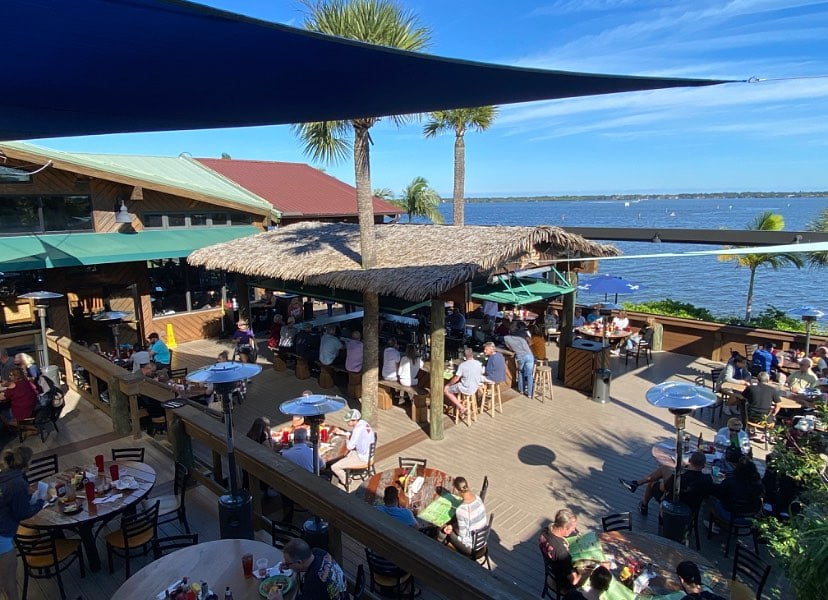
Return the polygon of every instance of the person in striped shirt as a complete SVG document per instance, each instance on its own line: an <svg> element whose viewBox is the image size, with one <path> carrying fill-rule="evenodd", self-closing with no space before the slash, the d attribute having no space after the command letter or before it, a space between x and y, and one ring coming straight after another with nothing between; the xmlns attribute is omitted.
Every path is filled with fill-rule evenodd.
<svg viewBox="0 0 828 600"><path fill-rule="evenodd" d="M445 540L458 551L467 555L472 555L472 532L479 530L487 525L487 517L485 507L481 499L470 490L466 479L462 477L456 477L453 481L454 494L461 496L462 502L457 508L454 517L453 522L443 527L440 539Z"/></svg>

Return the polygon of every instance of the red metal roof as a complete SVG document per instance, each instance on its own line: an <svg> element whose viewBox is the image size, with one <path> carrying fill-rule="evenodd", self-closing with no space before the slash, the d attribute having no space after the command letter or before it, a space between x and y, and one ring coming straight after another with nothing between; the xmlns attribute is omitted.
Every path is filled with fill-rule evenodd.
<svg viewBox="0 0 828 600"><path fill-rule="evenodd" d="M307 164L269 161L225 159L197 158L199 162L266 200L286 216L355 216L357 212L356 192L355 188ZM402 211L389 203L374 197L374 214L398 214Z"/></svg>

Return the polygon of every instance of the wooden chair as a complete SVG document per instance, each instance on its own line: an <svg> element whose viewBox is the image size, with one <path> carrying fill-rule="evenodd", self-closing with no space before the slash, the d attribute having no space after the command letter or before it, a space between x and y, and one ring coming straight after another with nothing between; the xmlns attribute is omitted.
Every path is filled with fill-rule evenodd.
<svg viewBox="0 0 828 600"><path fill-rule="evenodd" d="M148 502L159 501L159 519L158 524L166 523L177 519L184 528L187 534L190 534L190 528L187 520L185 499L190 473L188 467L179 462L175 462L175 469L173 494L165 495L152 498Z"/></svg>
<svg viewBox="0 0 828 600"><path fill-rule="evenodd" d="M191 534L174 535L161 538L156 538L153 542L153 554L155 560L171 552L198 544L199 538L198 534Z"/></svg>
<svg viewBox="0 0 828 600"><path fill-rule="evenodd" d="M284 547L291 539L303 537L303 531L296 527L290 523L271 521L271 526L270 530L271 534L271 542L274 547L278 549L283 549Z"/></svg>
<svg viewBox="0 0 828 600"><path fill-rule="evenodd" d="M409 470L416 465L417 471L421 473L425 469L427 468L427 459L404 457L398 457L399 464L399 468Z"/></svg>
<svg viewBox="0 0 828 600"><path fill-rule="evenodd" d="M477 530L472 531L471 546L471 551L470 558L479 564L491 570L491 566L488 553L488 538L490 534L494 513L490 513L487 525Z"/></svg>
<svg viewBox="0 0 828 600"><path fill-rule="evenodd" d="M111 449L112 460L115 461L122 460L140 462L145 462L145 450L144 446L139 448L115 448Z"/></svg>
<svg viewBox="0 0 828 600"><path fill-rule="evenodd" d="M763 590L772 568L755 553L737 543L735 550L732 580L730 586L731 600L761 600ZM755 591L744 582L737 580L737 574L749 581L752 586L756 586Z"/></svg>
<svg viewBox="0 0 828 600"><path fill-rule="evenodd" d="M774 422L766 419L764 421L760 421L748 419L747 422L747 433L751 440L754 435L761 430L763 437L764 448L767 452L775 426Z"/></svg>
<svg viewBox="0 0 828 600"><path fill-rule="evenodd" d="M14 537L15 544L23 561L24 569L24 580L22 597L27 598L29 579L49 579L55 576L58 586L61 600L67 600L61 575L62 571L66 570L76 558L78 559L81 577L85 577L85 569L80 540L58 539L52 530L47 531L38 531L27 534L17 533Z"/></svg>
<svg viewBox="0 0 828 600"><path fill-rule="evenodd" d="M156 501L151 507L146 510L138 512L132 515L124 515L121 520L120 529L106 536L107 557L110 573L114 573L113 555L125 557L125 568L126 580L131 576L130 560L134 551L140 550L143 556L147 554L157 536L158 515L160 503Z"/></svg>
<svg viewBox="0 0 828 600"><path fill-rule="evenodd" d="M186 378L188 374L188 367L184 367L175 369L171 368L169 371L169 379L173 380L181 378L182 379Z"/></svg>
<svg viewBox="0 0 828 600"><path fill-rule="evenodd" d="M481 502L484 502L486 497L489 483L488 476L484 476L483 484L482 485L480 491L478 495L480 498Z"/></svg>
<svg viewBox="0 0 828 600"><path fill-rule="evenodd" d="M401 569L394 564L366 548L365 551L369 569L370 591L373 592L378 590L383 596L391 592L395 598L414 598L416 594L416 589L413 575Z"/></svg>
<svg viewBox="0 0 828 600"><path fill-rule="evenodd" d="M26 476L29 482L33 483L47 478L59 472L58 459L57 453L31 460L26 471Z"/></svg>
<svg viewBox="0 0 828 600"><path fill-rule="evenodd" d="M375 436L375 440L370 447L367 465L347 468L345 470L346 479L344 485L346 493L350 491L350 483L355 480L364 481L375 474L374 461L375 463L375 453L377 442L376 433Z"/></svg>
<svg viewBox="0 0 828 600"><path fill-rule="evenodd" d="M617 513L608 515L602 518L602 527L605 532L619 531L623 530L632 531L632 527L631 512L624 512L622 513Z"/></svg>

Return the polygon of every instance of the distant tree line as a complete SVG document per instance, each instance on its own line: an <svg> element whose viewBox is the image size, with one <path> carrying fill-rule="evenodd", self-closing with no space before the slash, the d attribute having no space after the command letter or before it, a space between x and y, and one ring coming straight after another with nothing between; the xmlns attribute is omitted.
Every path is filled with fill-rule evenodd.
<svg viewBox="0 0 828 600"><path fill-rule="evenodd" d="M828 197L828 191L798 192L765 192L750 191L746 192L685 193L681 194L641 194L619 195L574 195L554 196L550 195L526 196L484 197L466 198L466 203L520 202L590 201L599 200L603 201L610 200L629 201L651 199L697 199L702 198L723 199L746 198L799 198ZM452 198L442 198L441 202L452 202Z"/></svg>

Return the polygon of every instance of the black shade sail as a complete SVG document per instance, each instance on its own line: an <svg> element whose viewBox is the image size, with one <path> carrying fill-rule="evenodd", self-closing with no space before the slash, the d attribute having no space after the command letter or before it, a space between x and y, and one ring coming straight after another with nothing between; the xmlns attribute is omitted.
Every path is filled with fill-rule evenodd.
<svg viewBox="0 0 828 600"><path fill-rule="evenodd" d="M395 50L311 33L177 0L3 0L0 30L4 44L0 81L0 140L25 139L106 133L216 128L331 120L423 112L432 110L676 87L713 85L725 81L617 76L540 70L471 62Z"/></svg>

